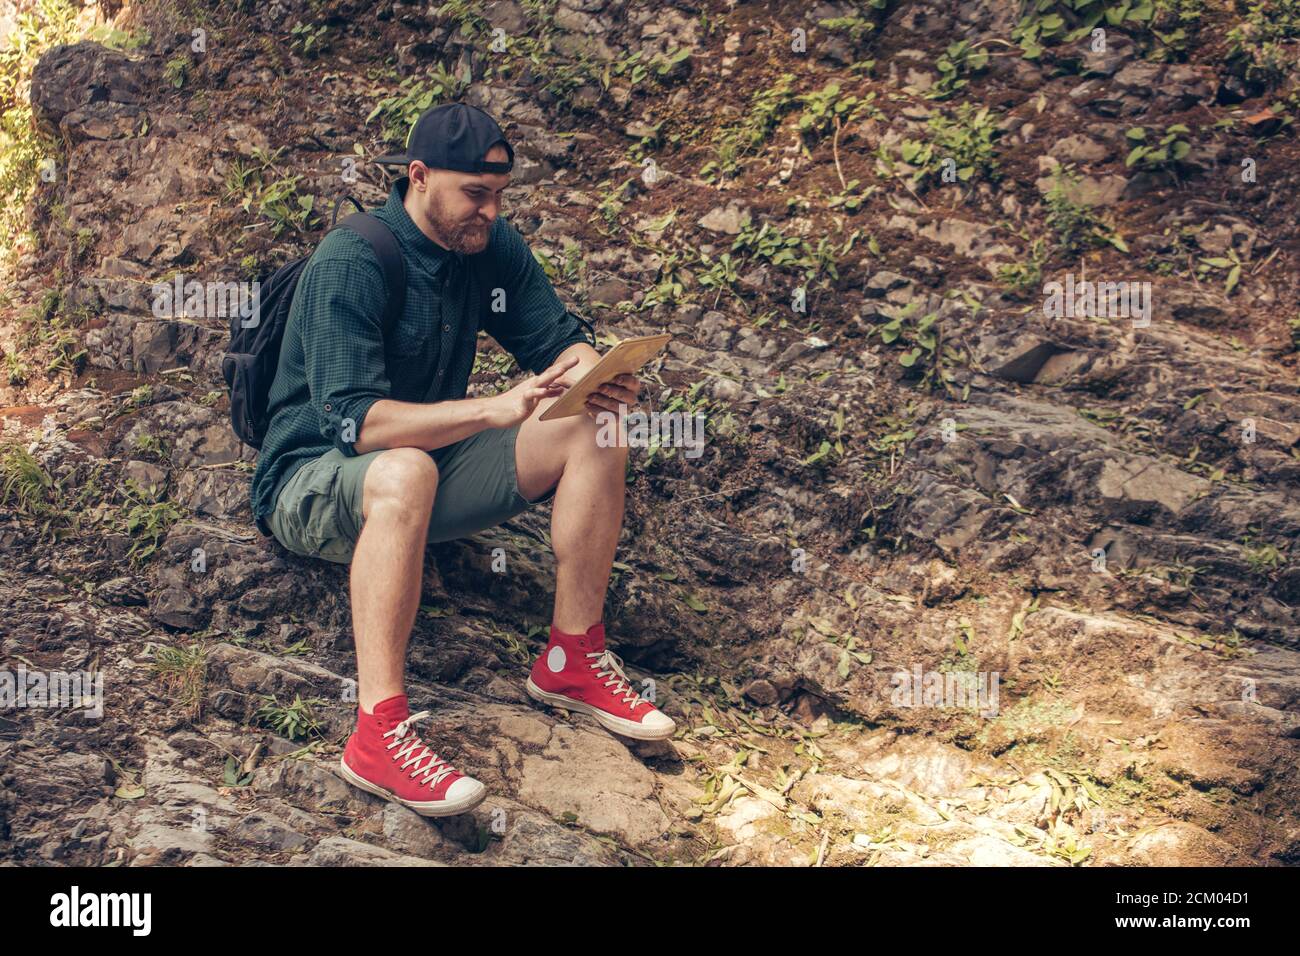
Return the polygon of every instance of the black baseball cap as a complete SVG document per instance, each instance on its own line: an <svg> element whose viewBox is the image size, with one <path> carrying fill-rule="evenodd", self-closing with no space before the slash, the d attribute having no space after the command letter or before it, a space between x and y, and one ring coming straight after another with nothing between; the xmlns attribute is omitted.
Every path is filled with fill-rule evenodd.
<svg viewBox="0 0 1300 956"><path fill-rule="evenodd" d="M469 173L508 173L513 168L513 150L496 121L483 110L461 103L452 103L434 107L423 113L409 131L404 152L377 157L373 162L384 165L406 166L417 160L432 168L449 169ZM509 159L505 162L489 162L483 158L492 147L499 143L505 146Z"/></svg>

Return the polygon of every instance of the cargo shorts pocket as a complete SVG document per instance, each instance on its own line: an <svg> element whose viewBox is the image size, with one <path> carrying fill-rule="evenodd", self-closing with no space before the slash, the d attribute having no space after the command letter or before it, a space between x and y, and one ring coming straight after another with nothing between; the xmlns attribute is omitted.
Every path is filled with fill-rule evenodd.
<svg viewBox="0 0 1300 956"><path fill-rule="evenodd" d="M272 529L284 533L276 535L288 549L302 555L344 563L350 559L355 543L350 519L346 512L346 503L341 500L341 460L333 460L330 454L304 466L282 491L273 513Z"/></svg>

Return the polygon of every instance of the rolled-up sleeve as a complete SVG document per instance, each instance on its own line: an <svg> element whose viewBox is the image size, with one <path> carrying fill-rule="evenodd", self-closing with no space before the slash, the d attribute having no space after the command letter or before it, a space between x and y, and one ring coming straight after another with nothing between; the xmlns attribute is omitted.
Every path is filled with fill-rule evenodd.
<svg viewBox="0 0 1300 956"><path fill-rule="evenodd" d="M481 291L490 300L484 312L484 328L501 346L513 355L520 366L537 374L549 367L566 348L578 342L595 343L588 324L566 308L555 292L541 265L537 262L522 235L503 218L497 217L488 250L491 264L491 274L499 286Z"/></svg>
<svg viewBox="0 0 1300 956"><path fill-rule="evenodd" d="M386 372L382 325L386 296L385 284L377 261L330 258L310 261L300 279L296 295L303 298L300 315L305 374L313 408L317 411L320 434L348 457L357 455L354 445L368 411L375 402L389 396L391 388Z"/></svg>

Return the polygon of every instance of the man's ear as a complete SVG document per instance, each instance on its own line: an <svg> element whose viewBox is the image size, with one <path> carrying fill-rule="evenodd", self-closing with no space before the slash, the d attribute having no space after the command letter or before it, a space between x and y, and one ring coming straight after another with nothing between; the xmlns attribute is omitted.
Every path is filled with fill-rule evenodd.
<svg viewBox="0 0 1300 956"><path fill-rule="evenodd" d="M408 167L408 177L411 183L422 191L427 188L429 179L430 170L422 161L416 160L410 163Z"/></svg>

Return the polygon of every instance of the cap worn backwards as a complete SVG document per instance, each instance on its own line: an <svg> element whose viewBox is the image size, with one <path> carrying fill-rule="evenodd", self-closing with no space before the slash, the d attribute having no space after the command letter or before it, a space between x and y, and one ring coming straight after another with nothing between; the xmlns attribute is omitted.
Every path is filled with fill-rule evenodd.
<svg viewBox="0 0 1300 956"><path fill-rule="evenodd" d="M439 105L423 113L409 131L404 152L377 157L374 162L383 165L406 166L417 160L432 168L449 169L469 173L509 173L513 166L513 150L497 122L483 110L461 103ZM509 160L503 162L487 161L484 157L497 144L504 145Z"/></svg>

